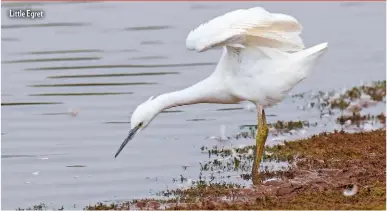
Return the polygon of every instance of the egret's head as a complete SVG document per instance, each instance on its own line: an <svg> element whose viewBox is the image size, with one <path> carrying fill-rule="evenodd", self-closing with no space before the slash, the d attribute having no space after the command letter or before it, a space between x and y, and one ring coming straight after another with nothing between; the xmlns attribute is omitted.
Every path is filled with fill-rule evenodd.
<svg viewBox="0 0 387 211"><path fill-rule="evenodd" d="M143 129L149 125L149 124L158 113L157 105L156 105L151 101L155 98L152 96L146 101L137 106L137 107L134 111L131 117L131 129L135 128L139 125L141 125L140 129Z"/></svg>
<svg viewBox="0 0 387 211"><path fill-rule="evenodd" d="M152 97L148 99L148 100L137 106L131 117L131 129L127 137L121 145L116 154L115 157L119 156L118 155L128 142L137 134L141 131L146 128L153 119L159 112L159 110L156 105L152 102L153 98L153 95Z"/></svg>

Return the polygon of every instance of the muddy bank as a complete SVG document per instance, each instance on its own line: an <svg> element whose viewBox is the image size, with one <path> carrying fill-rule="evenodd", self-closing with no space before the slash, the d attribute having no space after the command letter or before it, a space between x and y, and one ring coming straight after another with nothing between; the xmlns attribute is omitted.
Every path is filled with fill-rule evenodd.
<svg viewBox="0 0 387 211"><path fill-rule="evenodd" d="M189 188L165 191L161 194L169 197L168 200L154 200L150 199L138 200L116 204L106 204L100 203L84 208L89 210L102 209L233 209L381 209L385 210L386 190L385 170L386 166L386 134L384 129L370 132L364 132L351 134L341 131L319 134L307 139L291 142L287 142L283 145L268 147L265 159L271 159L289 161L290 167L285 170L275 172L275 174L263 172L263 178L272 176L272 179L263 181L260 185L253 187L245 187L235 184L198 182Z"/></svg>

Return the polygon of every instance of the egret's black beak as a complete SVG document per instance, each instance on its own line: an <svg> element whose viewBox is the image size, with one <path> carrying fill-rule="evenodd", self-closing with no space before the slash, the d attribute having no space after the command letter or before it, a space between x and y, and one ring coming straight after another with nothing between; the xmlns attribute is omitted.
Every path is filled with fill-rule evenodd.
<svg viewBox="0 0 387 211"><path fill-rule="evenodd" d="M142 123L141 123L131 130L130 131L127 137L121 145L117 152L116 151L115 157L115 159L126 145L134 136L138 130L142 125Z"/></svg>

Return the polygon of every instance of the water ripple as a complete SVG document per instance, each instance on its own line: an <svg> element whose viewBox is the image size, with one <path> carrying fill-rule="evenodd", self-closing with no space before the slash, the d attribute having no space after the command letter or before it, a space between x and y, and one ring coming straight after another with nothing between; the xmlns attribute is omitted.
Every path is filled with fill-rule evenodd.
<svg viewBox="0 0 387 211"><path fill-rule="evenodd" d="M151 72L147 73L143 72L145 73L123 73L105 74L97 74L79 75L68 75L50 76L46 78L50 78L53 79L66 78L86 78L105 77L115 77L134 76L149 76L162 75L166 75L179 74L179 72Z"/></svg>
<svg viewBox="0 0 387 211"><path fill-rule="evenodd" d="M40 55L51 54L61 54L78 53L95 53L104 52L103 50L97 49L76 49L72 50L64 50L46 51L38 51L22 52L18 54L31 54L36 55L36 54Z"/></svg>
<svg viewBox="0 0 387 211"><path fill-rule="evenodd" d="M98 93L51 93L33 94L28 95L30 96L97 96L114 95L124 95L133 94L133 92L102 92Z"/></svg>
<svg viewBox="0 0 387 211"><path fill-rule="evenodd" d="M159 26L146 26L130 27L126 28L123 30L130 31L135 31L152 30L156 30L169 29L173 27L166 25L161 25Z"/></svg>
<svg viewBox="0 0 387 211"><path fill-rule="evenodd" d="M136 82L134 83L78 83L60 84L44 84L32 85L29 87L74 87L91 86L124 86L143 85L153 85L157 83L140 82Z"/></svg>
<svg viewBox="0 0 387 211"><path fill-rule="evenodd" d="M59 104L63 104L60 102L3 102L2 101L1 106L17 106L34 105L46 105Z"/></svg>
<svg viewBox="0 0 387 211"><path fill-rule="evenodd" d="M71 58L51 58L37 59L33 59L15 60L5 61L1 63L25 63L42 62L50 62L67 61L86 61L95 60L99 60L102 58L100 57L75 57Z"/></svg>
<svg viewBox="0 0 387 211"><path fill-rule="evenodd" d="M17 24L3 25L2 24L1 29L9 29L26 28L30 28L49 27L83 27L92 25L89 23L87 23L73 22L70 22L66 23L48 23L30 24Z"/></svg>
<svg viewBox="0 0 387 211"><path fill-rule="evenodd" d="M152 64L148 65L144 64L136 64L116 65L100 65L80 66L63 66L49 67L31 68L25 69L28 70L61 70L82 69L93 69L114 68L152 68L173 67L180 67L201 66L212 66L217 64L213 62L205 62L203 63L193 63L173 64Z"/></svg>

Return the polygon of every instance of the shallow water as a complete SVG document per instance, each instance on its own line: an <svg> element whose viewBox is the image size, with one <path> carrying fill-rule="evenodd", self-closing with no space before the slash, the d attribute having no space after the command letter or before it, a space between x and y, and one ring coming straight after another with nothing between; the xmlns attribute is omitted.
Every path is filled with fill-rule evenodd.
<svg viewBox="0 0 387 211"><path fill-rule="evenodd" d="M46 11L46 18L39 20L16 20L7 18L7 9L24 7L19 3L2 3L2 206L3 210L29 206L43 202L51 207L82 208L89 203L145 197L168 187L176 187L172 180L182 174L195 179L198 175L199 161L207 159L207 155L200 152L201 145L211 146L217 143L206 138L219 133L219 125L226 124L228 134L238 134L240 125L255 124L255 114L241 109L241 105L209 105L205 104L172 109L179 112L165 112L159 115L148 128L127 146L116 160L113 156L128 132L130 115L137 105L151 96L189 86L210 74L219 58L221 52L217 50L199 54L185 50L184 44L188 32L202 22L227 11L261 5L270 11L293 14L304 26L303 37L307 46L329 41L329 50L310 76L295 88L291 93L348 88L359 83L385 79L385 3L286 3L282 2L257 4L252 2L204 3L161 3L117 3L31 3L23 5ZM279 105L267 110L269 123L279 120L307 120L313 122L328 121L327 125L309 130L307 134L333 129L328 120L321 120L318 112L300 111L290 97ZM241 139L232 144L253 144L252 140ZM75 117L68 115L69 111L78 113ZM184 172L182 165L192 165ZM277 141L270 137L268 145Z"/></svg>

